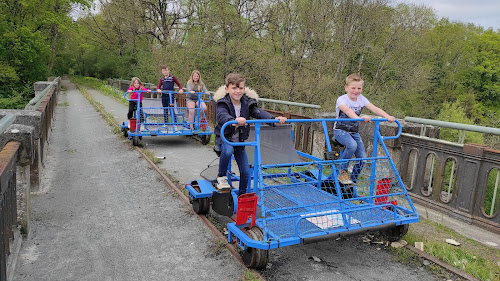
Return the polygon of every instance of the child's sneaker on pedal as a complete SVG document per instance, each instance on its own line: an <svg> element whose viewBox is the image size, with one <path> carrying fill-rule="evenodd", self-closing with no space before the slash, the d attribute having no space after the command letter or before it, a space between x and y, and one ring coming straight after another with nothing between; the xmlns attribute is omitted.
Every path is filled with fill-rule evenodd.
<svg viewBox="0 0 500 281"><path fill-rule="evenodd" d="M347 171L341 170L339 173L338 178L339 182L345 185L352 184L354 183L351 181Z"/></svg>
<svg viewBox="0 0 500 281"><path fill-rule="evenodd" d="M227 176L217 177L217 183L216 188L220 190L226 190L231 188L231 187L228 182Z"/></svg>

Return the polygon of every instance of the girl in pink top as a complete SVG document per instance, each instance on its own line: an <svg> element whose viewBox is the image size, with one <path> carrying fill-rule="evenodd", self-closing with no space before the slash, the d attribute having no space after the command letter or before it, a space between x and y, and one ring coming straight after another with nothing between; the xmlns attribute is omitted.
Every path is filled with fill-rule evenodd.
<svg viewBox="0 0 500 281"><path fill-rule="evenodd" d="M130 86L127 90L127 92L131 93L130 97L131 101L129 101L129 110L127 116L128 119L132 119L133 113L137 108L137 100L139 96L141 109L142 107L142 103L143 97L142 92L137 92L140 91L146 91L150 92L152 91L148 89L143 86L141 80L137 77L132 77ZM145 121L144 120L143 114L141 112L141 122Z"/></svg>

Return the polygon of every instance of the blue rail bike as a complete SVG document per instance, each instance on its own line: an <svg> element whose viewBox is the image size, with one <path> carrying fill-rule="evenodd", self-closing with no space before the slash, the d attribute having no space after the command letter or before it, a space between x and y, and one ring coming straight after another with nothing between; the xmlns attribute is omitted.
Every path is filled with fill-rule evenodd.
<svg viewBox="0 0 500 281"><path fill-rule="evenodd" d="M124 98L128 101L134 101L138 103L130 122L122 122L121 129L125 137L131 140L133 145L137 146L140 139L145 136L192 135L197 135L203 144L207 144L210 140L212 132L208 124L206 116L202 106L202 102L207 103L211 101L211 96L205 93L197 92L198 98L198 107L193 108L183 107L179 107L176 100L174 106L164 107L162 105L161 99L151 98L143 98L142 106L138 99L131 99L127 97L128 92L124 92ZM168 94L170 99L179 92L169 91L162 91L163 94ZM189 111L191 111L194 117L192 121L189 121ZM146 91L137 91L141 94Z"/></svg>
<svg viewBox="0 0 500 281"><path fill-rule="evenodd" d="M395 136L382 136L379 130L379 124L387 119L374 119L373 152L371 157L356 159L322 159L296 150L292 138L292 123L314 123L321 133L322 128L328 152L324 155L333 154L327 128L339 119L305 119L295 120L289 119L285 125L272 127L263 123L277 123L277 120L251 120L246 123L254 123L254 137L245 142L230 142L223 137L223 141L234 146L246 146L252 173L248 186L248 193L237 197L238 191L236 184L239 179L234 173L228 172L228 178L232 186L231 191L224 193L214 187L215 180L197 180L186 184L194 211L200 214L207 214L211 208L217 213L231 217L234 222L228 224L228 242L238 245L241 251L243 260L248 267L265 268L269 255L269 250L302 243L310 243L370 231L380 231L390 241L396 241L406 234L410 223L419 222L419 217L393 161L383 141L399 138L402 126L396 121L398 132ZM361 165L356 183L345 185L338 181L339 165L347 165L351 171L356 164ZM229 125L236 124L235 120L222 125L222 131ZM362 119L341 119L345 121L362 121Z"/></svg>

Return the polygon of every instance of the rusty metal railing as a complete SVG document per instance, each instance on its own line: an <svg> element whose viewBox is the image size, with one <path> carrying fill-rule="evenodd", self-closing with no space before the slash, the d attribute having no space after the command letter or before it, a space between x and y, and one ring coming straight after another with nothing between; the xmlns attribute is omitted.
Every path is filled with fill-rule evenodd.
<svg viewBox="0 0 500 281"><path fill-rule="evenodd" d="M11 245L14 240L14 231L17 226L17 209L16 186L16 171L18 152L21 145L20 142L12 141L7 143L0 152L0 235L0 280L7 280L7 263L10 253ZM3 125L9 124L10 125L15 118L10 114L9 117L5 117L0 120L1 128L1 133L7 128Z"/></svg>

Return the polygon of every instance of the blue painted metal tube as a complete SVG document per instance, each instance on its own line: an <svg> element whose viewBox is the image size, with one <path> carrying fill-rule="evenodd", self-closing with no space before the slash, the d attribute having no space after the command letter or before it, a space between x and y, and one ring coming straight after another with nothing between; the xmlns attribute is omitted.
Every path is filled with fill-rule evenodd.
<svg viewBox="0 0 500 281"><path fill-rule="evenodd" d="M348 119L330 118L328 119L289 119L284 123L299 123L322 122L351 121L365 121L361 118L355 119ZM227 140L223 134L221 134L222 140L227 143L234 146L254 146L258 144L255 142L231 142ZM276 119L260 119L256 120L247 120L246 122L247 124L258 123L277 123L280 121ZM226 122L222 127L220 131L224 132L226 127L230 125L237 124L235 120ZM401 127L400 123L396 120L396 124L398 124L399 128L397 136L385 137L386 139L390 139L399 138L401 131ZM381 118L377 118L375 119L371 119L371 121L376 123L388 121L387 119Z"/></svg>
<svg viewBox="0 0 500 281"><path fill-rule="evenodd" d="M392 159L393 158L388 157L389 162L391 166L391 167L395 173L397 179L401 187L403 187L405 186L399 174L398 172L397 174L397 169ZM417 213L417 212L411 200L409 193L405 190L406 195L405 196L409 203L411 207L413 212ZM389 155L389 152L382 140L382 148L383 148L386 155ZM382 139L383 137L378 134L378 138L379 137Z"/></svg>
<svg viewBox="0 0 500 281"><path fill-rule="evenodd" d="M325 140L326 140L327 149L330 153L332 151L330 142L329 138L328 131L326 124L326 121L321 121L324 133Z"/></svg>

